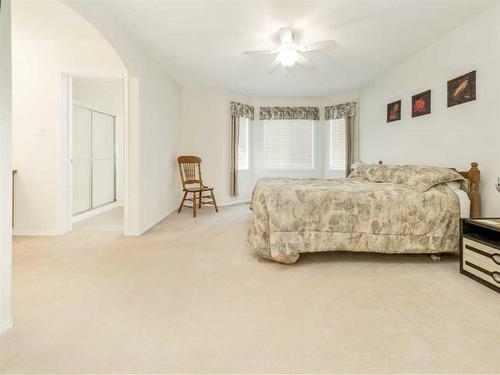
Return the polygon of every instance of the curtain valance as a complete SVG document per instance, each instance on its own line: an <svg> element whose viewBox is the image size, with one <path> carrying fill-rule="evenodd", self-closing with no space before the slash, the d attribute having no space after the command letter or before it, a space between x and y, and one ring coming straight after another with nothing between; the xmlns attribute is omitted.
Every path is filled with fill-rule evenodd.
<svg viewBox="0 0 500 375"><path fill-rule="evenodd" d="M259 116L260 120L269 120L292 119L300 119L319 120L319 107L260 107L260 111Z"/></svg>
<svg viewBox="0 0 500 375"><path fill-rule="evenodd" d="M231 115L233 116L247 118L251 120L254 120L254 107L252 106L236 102L231 102Z"/></svg>
<svg viewBox="0 0 500 375"><path fill-rule="evenodd" d="M325 109L325 119L327 120L343 118L348 117L352 117L356 116L356 102L348 102L350 103L338 104L340 105L326 106Z"/></svg>

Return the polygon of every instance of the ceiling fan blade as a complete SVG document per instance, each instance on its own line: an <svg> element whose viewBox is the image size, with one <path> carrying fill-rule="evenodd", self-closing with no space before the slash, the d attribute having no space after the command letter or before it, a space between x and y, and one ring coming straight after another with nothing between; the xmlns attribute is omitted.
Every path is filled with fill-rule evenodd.
<svg viewBox="0 0 500 375"><path fill-rule="evenodd" d="M277 53L277 51L275 50L246 50L248 51L243 51L243 54L252 55L269 55Z"/></svg>
<svg viewBox="0 0 500 375"><path fill-rule="evenodd" d="M326 50L335 48L337 44L336 41L332 40L324 40L326 41L322 41L314 43L307 44L303 46L302 45L299 49L300 52L311 52L321 50Z"/></svg>
<svg viewBox="0 0 500 375"><path fill-rule="evenodd" d="M280 64L280 62L278 58L276 58L270 66L268 70L269 75L270 74L274 72L278 67Z"/></svg>
<svg viewBox="0 0 500 375"><path fill-rule="evenodd" d="M311 69L311 70L315 68L309 60L303 56L299 56L301 57L297 60L297 64L298 64L307 69Z"/></svg>
<svg viewBox="0 0 500 375"><path fill-rule="evenodd" d="M290 28L280 28L279 33L281 41L281 44L292 44L293 40L292 31Z"/></svg>

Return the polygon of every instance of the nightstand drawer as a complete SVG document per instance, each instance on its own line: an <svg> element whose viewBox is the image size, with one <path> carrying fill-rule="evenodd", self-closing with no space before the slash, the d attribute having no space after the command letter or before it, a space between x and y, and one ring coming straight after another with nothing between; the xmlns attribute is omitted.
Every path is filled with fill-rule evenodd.
<svg viewBox="0 0 500 375"><path fill-rule="evenodd" d="M495 254L499 254L498 250L477 242L464 238L463 241L463 249L462 266L463 270L470 273L492 285L500 288L500 265L496 263L493 259L497 260L497 257L493 258Z"/></svg>
<svg viewBox="0 0 500 375"><path fill-rule="evenodd" d="M485 219L463 219L461 222L461 246L460 253L461 257L460 266L460 272L472 279L500 293L500 218L487 218Z"/></svg>
<svg viewBox="0 0 500 375"><path fill-rule="evenodd" d="M472 259L476 259L489 265L497 266L494 268L500 272L500 249L498 249L470 239L468 238L463 238L463 248L464 260L466 256L467 257Z"/></svg>

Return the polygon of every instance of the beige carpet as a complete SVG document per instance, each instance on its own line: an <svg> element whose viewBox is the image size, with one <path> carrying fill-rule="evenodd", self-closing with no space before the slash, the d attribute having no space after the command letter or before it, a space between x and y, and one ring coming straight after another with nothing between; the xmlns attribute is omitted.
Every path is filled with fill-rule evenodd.
<svg viewBox="0 0 500 375"><path fill-rule="evenodd" d="M73 231L78 232L118 232L123 233L124 219L124 207L116 207L112 209L84 220L78 222L73 224Z"/></svg>
<svg viewBox="0 0 500 375"><path fill-rule="evenodd" d="M195 220L188 211L172 215L141 238L124 238L115 233L76 233L60 238L15 238L13 304L15 328L0 339L0 370L4 372L413 372L500 372L500 295L460 275L456 256L435 263L425 256L374 255L329 253L303 256L296 265L287 266L259 259L245 242L250 213L244 205L222 209L218 215L206 207Z"/></svg>

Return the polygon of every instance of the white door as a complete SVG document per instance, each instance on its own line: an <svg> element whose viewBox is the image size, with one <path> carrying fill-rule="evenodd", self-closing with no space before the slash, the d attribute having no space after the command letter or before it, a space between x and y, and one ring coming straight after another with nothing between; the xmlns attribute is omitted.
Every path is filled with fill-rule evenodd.
<svg viewBox="0 0 500 375"><path fill-rule="evenodd" d="M73 214L75 214L86 211L92 208L91 193L91 164L92 114L91 110L75 105L73 105L73 156L72 160L73 188Z"/></svg>
<svg viewBox="0 0 500 375"><path fill-rule="evenodd" d="M115 117L95 111L92 124L92 207L98 207L115 201Z"/></svg>

